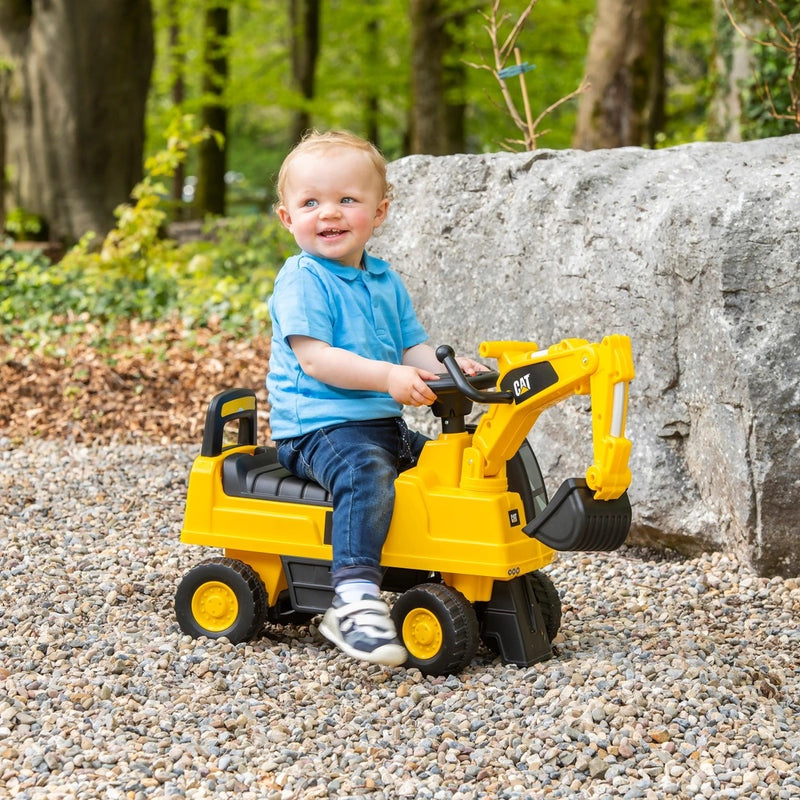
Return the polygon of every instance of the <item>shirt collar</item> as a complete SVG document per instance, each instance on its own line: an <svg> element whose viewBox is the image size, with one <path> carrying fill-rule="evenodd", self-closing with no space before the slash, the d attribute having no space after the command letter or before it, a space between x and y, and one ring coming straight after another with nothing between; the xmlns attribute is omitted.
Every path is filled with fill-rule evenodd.
<svg viewBox="0 0 800 800"><path fill-rule="evenodd" d="M353 280L358 277L361 271L348 266L344 266L338 262L313 255L303 250L300 255L303 257L308 258L321 265L334 274L346 280ZM365 251L363 259L365 271L371 275L378 275L386 272L389 268L389 263L381 259L370 255Z"/></svg>

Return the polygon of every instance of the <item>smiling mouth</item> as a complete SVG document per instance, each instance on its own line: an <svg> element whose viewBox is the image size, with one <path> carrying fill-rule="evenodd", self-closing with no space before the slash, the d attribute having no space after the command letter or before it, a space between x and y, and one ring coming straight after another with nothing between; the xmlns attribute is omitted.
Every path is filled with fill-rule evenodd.
<svg viewBox="0 0 800 800"><path fill-rule="evenodd" d="M325 238L331 238L339 236L347 232L340 229L330 229L328 230L322 231L319 235Z"/></svg>

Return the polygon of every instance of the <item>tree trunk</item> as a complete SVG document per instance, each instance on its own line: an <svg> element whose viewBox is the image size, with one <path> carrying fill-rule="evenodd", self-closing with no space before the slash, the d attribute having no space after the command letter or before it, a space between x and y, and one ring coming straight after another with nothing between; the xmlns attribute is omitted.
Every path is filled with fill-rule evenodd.
<svg viewBox="0 0 800 800"><path fill-rule="evenodd" d="M461 100L451 98L463 84L464 68L456 56L449 65L447 58L459 49L452 31L462 24L467 11L449 12L445 0L410 0L411 41L411 91L410 152L442 156L464 150L464 117L466 106Z"/></svg>
<svg viewBox="0 0 800 800"><path fill-rule="evenodd" d="M586 150L634 145L653 145L663 118L664 88L664 55L665 5L657 0L598 0L595 22L589 44L586 65L586 76L590 85L580 97L573 146Z"/></svg>
<svg viewBox="0 0 800 800"><path fill-rule="evenodd" d="M444 54L444 40L440 0L410 0L411 39L411 153L444 155L440 136L444 126L443 97L444 92L442 66Z"/></svg>
<svg viewBox="0 0 800 800"><path fill-rule="evenodd" d="M298 142L311 126L310 103L315 93L315 74L319 50L320 0L289 0L291 35L291 51L292 77L295 89L299 92L301 99L301 107L295 112L291 130L292 142Z"/></svg>
<svg viewBox="0 0 800 800"><path fill-rule="evenodd" d="M450 25L445 26L445 60L443 64L444 110L445 115L444 136L444 149L447 154L466 152L466 118L467 104L464 91L467 80L466 72L467 68L461 55L463 31L467 13L453 15ZM451 57L454 52L457 57Z"/></svg>
<svg viewBox="0 0 800 800"><path fill-rule="evenodd" d="M181 30L178 11L178 0L167 0L166 14L169 21L169 57L170 93L173 109L181 109L185 100L185 55L181 47ZM180 208L183 200L183 191L186 175L185 163L182 162L176 166L172 182L172 189L171 194L176 208Z"/></svg>
<svg viewBox="0 0 800 800"><path fill-rule="evenodd" d="M11 66L1 71L0 114L5 135L6 210L17 207L41 217L52 238L71 243L90 229L104 235L114 224L114 209L129 198L130 191L141 177L144 140L144 114L154 54L151 4L149 0L80 0L6 0L0 4L0 60Z"/></svg>
<svg viewBox="0 0 800 800"><path fill-rule="evenodd" d="M364 91L364 123L365 137L380 149L380 87L377 81L367 81ZM367 19L365 26L365 37L367 48L367 63L374 64L380 63L381 33L381 25L377 16Z"/></svg>
<svg viewBox="0 0 800 800"><path fill-rule="evenodd" d="M227 108L224 95L228 79L229 0L213 0L206 11L204 28L205 44L203 81L203 102L201 116L204 127L219 133L224 137L220 144L214 136L204 139L199 148L197 181L194 202L194 211L199 217L206 214L225 215L225 176L227 169Z"/></svg>

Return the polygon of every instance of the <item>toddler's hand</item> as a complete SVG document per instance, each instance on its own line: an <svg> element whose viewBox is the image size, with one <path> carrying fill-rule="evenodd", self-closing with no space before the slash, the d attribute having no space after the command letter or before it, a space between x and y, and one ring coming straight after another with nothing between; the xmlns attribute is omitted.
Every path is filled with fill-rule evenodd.
<svg viewBox="0 0 800 800"><path fill-rule="evenodd" d="M488 367L472 359L464 357L456 357L456 361L462 371L467 375L471 376L481 372L488 371Z"/></svg>
<svg viewBox="0 0 800 800"><path fill-rule="evenodd" d="M388 391L394 400L405 405L417 406L431 405L437 397L434 392L425 381L437 379L436 374L420 368L404 365L394 365L389 372L388 381Z"/></svg>

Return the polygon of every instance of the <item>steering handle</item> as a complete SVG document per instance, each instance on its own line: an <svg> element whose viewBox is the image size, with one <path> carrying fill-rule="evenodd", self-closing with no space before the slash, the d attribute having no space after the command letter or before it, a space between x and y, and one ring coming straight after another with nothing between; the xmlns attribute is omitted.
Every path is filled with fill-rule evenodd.
<svg viewBox="0 0 800 800"><path fill-rule="evenodd" d="M465 396L472 401L484 404L501 404L510 403L514 400L512 392L507 391L483 391L472 386L464 375L455 358L454 350L448 345L440 345L435 352L437 359L443 364L458 390Z"/></svg>

